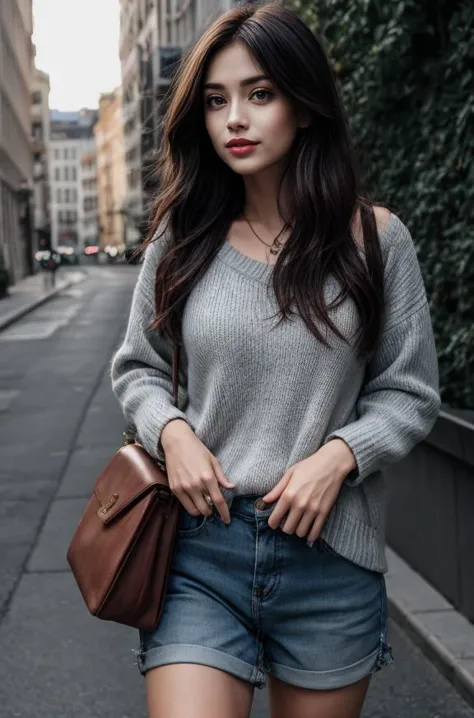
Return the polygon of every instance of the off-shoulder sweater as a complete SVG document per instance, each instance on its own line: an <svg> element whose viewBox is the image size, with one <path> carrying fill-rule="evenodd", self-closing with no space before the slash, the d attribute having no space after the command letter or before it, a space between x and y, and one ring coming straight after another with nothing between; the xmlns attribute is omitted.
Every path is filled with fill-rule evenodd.
<svg viewBox="0 0 474 718"><path fill-rule="evenodd" d="M183 315L178 408L173 405L171 374L171 348L160 332L147 329L154 316L154 292L156 268L163 251L166 236L148 246L134 292L124 341L115 353L111 365L112 386L129 424L135 427L140 443L164 467L166 458L160 444L161 431L172 418L183 418L218 460L227 477L237 489L220 489L230 504L234 495L265 495L292 465L316 452L326 442L337 437L349 445L358 467L347 476L320 535L340 555L370 570L385 572L385 491L382 467L402 459L430 433L440 407L436 350L425 289L411 233L393 212L379 238L383 257L386 308L380 340L370 362L358 359L352 337L359 318L351 298L329 313L347 341L328 334L329 348L315 338L297 314L277 326L278 307L271 285L273 266L246 256L225 239L207 271L189 295ZM338 294L337 283L329 277L325 291L328 302Z"/></svg>

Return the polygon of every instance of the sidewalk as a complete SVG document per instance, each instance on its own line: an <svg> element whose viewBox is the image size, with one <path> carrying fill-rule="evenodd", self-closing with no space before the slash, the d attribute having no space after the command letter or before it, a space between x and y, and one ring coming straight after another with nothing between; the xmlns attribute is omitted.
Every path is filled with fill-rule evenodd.
<svg viewBox="0 0 474 718"><path fill-rule="evenodd" d="M391 617L419 647L426 656L451 683L469 704L474 707L474 626L461 614L439 593L393 551L387 547L387 558L389 569L386 575L386 583Z"/></svg>
<svg viewBox="0 0 474 718"><path fill-rule="evenodd" d="M59 292L72 285L83 281L87 276L85 272L77 270L63 270L59 269L56 275L55 289L46 289L42 272L26 277L9 288L9 295L5 298L0 300L0 330L5 328L25 314L40 305Z"/></svg>

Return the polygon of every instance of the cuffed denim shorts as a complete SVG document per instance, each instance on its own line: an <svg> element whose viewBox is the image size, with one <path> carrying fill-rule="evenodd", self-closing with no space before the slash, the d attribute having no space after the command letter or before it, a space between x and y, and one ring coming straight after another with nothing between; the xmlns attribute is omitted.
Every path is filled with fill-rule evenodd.
<svg viewBox="0 0 474 718"><path fill-rule="evenodd" d="M141 632L136 664L143 675L150 669L166 664L191 663L206 665L223 670L262 689L267 673L292 685L315 690L336 689L358 681L393 662L391 647L386 641L388 613L384 575L359 566L338 554L320 538L310 547L307 540L268 526L268 518L275 505L267 505L257 496L241 496L233 499L231 506L231 523L227 526L216 512L209 516L192 516L181 507L177 536L161 619L156 629Z"/></svg>

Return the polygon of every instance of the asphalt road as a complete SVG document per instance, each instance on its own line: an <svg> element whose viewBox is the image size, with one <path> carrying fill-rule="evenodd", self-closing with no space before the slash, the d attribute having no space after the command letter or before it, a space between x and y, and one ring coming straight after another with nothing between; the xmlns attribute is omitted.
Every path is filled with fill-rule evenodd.
<svg viewBox="0 0 474 718"><path fill-rule="evenodd" d="M137 271L136 267L87 267L88 279L30 314L0 334L0 717L8 718L145 718L144 684L133 661L138 641L134 630L92 619L87 613L66 562L67 546L97 475L119 445L123 426L119 407L111 392L108 374L110 357L123 332ZM394 648L396 663L374 676L362 717L366 718L474 718L474 712L395 625L391 624L389 638ZM256 691L252 718L267 716L265 691Z"/></svg>

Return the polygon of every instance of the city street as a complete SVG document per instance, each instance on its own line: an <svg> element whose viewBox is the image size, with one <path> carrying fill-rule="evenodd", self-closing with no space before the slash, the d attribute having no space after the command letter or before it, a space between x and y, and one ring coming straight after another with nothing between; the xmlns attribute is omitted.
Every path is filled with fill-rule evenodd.
<svg viewBox="0 0 474 718"><path fill-rule="evenodd" d="M130 266L81 266L88 278L79 285L70 287L0 333L0 718L146 718L144 683L134 663L138 637L134 630L94 619L87 612L66 561L67 546L97 476L122 441L122 413L109 385L110 356L123 334L138 268ZM364 718L473 718L474 712L392 621L389 638L394 650L395 664L374 676L363 714ZM268 716L265 691L256 691L252 718Z"/></svg>

